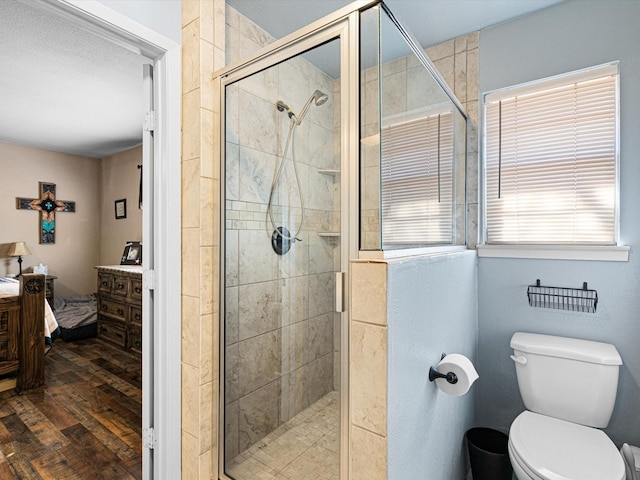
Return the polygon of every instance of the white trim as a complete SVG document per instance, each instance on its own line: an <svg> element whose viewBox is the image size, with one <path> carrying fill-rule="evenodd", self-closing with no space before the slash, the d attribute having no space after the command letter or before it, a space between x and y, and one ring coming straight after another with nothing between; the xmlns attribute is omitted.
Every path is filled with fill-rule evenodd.
<svg viewBox="0 0 640 480"><path fill-rule="evenodd" d="M497 258L545 259L560 260L614 261L615 262L627 262L629 258L630 246L573 246L551 245L489 245L483 244L477 245L478 257Z"/></svg>
<svg viewBox="0 0 640 480"><path fill-rule="evenodd" d="M573 83L577 83L603 77L617 75L619 74L619 62L615 61L579 70L527 82L521 84L498 89L488 92L483 95L485 104L491 103L516 97L538 92L543 88L547 90L568 85Z"/></svg>
<svg viewBox="0 0 640 480"><path fill-rule="evenodd" d="M153 296L154 316L153 334L155 355L152 371L154 388L153 397L153 427L158 440L153 455L153 472L143 470L143 477L160 480L181 478L181 346L175 334L180 331L181 227L180 205L181 191L180 155L181 141L181 45L94 0L39 0L37 6L63 17L75 25L154 60L154 80L157 129L154 133L154 216L144 228L153 228L154 252L144 255L154 263L144 266L155 270L156 285Z"/></svg>

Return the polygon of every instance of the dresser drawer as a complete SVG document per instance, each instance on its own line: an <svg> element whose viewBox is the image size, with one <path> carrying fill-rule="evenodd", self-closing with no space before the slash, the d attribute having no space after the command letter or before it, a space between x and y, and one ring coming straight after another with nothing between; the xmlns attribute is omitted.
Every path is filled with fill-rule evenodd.
<svg viewBox="0 0 640 480"><path fill-rule="evenodd" d="M142 331L140 327L134 325L130 325L128 331L128 348L133 352L142 355Z"/></svg>
<svg viewBox="0 0 640 480"><path fill-rule="evenodd" d="M131 281L130 298L134 301L141 302L142 298L142 282L141 278L132 278Z"/></svg>
<svg viewBox="0 0 640 480"><path fill-rule="evenodd" d="M131 306L130 309L130 315L129 320L131 324L134 324L140 327L141 327L142 323L142 311L141 307Z"/></svg>
<svg viewBox="0 0 640 480"><path fill-rule="evenodd" d="M126 320L126 313L128 308L125 304L108 299L104 298L100 298L98 302L98 314L105 316L125 322Z"/></svg>
<svg viewBox="0 0 640 480"><path fill-rule="evenodd" d="M111 290L112 281L114 276L109 273L105 273L99 272L98 275L98 292L102 294L109 294Z"/></svg>
<svg viewBox="0 0 640 480"><path fill-rule="evenodd" d="M126 330L122 327L118 325L111 322L100 319L98 323L98 332L99 338L114 344L121 348L125 348L126 344Z"/></svg>
<svg viewBox="0 0 640 480"><path fill-rule="evenodd" d="M129 293L129 282L127 277L115 275L113 277L112 294L123 297L127 297Z"/></svg>

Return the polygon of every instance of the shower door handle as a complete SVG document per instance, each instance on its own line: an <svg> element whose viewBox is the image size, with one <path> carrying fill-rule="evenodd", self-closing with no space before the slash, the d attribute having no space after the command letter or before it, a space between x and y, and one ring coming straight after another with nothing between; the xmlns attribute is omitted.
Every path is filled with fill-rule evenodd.
<svg viewBox="0 0 640 480"><path fill-rule="evenodd" d="M335 311L339 313L344 312L344 286L345 272L335 272Z"/></svg>

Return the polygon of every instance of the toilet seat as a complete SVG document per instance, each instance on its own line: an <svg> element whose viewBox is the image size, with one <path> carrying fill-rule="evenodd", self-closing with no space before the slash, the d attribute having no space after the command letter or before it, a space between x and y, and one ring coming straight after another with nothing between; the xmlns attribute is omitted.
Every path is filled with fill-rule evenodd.
<svg viewBox="0 0 640 480"><path fill-rule="evenodd" d="M532 480L625 480L625 471L623 459L613 442L601 430L526 411L517 417L511 425L509 439L509 452L513 463L516 463Z"/></svg>

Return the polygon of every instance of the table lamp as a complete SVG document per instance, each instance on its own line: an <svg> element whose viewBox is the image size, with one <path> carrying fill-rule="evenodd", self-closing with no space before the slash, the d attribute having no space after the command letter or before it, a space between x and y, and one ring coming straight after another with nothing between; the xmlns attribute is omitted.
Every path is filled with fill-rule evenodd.
<svg viewBox="0 0 640 480"><path fill-rule="evenodd" d="M19 276L23 275L22 274L22 255L30 255L31 253L26 244L26 242L16 242L11 244L7 252L7 255L13 257L18 257L19 269Z"/></svg>

